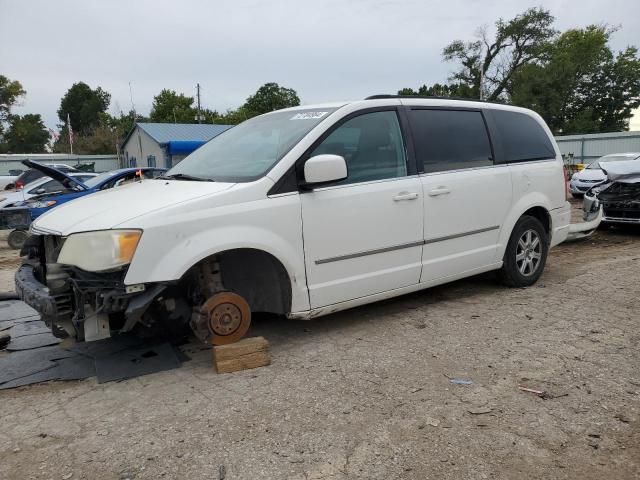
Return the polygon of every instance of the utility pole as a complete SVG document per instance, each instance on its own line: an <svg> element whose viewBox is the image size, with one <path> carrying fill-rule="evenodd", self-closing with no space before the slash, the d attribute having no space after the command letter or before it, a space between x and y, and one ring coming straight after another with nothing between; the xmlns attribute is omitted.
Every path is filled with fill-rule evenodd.
<svg viewBox="0 0 640 480"><path fill-rule="evenodd" d="M132 112L133 110L133 121L135 127L135 125L137 116L136 115L135 107L133 99L132 88L130 80L129 83L130 97Z"/></svg>
<svg viewBox="0 0 640 480"><path fill-rule="evenodd" d="M198 82L197 84L197 119L199 124L201 124L202 118L201 113L201 109L200 90L200 86Z"/></svg>

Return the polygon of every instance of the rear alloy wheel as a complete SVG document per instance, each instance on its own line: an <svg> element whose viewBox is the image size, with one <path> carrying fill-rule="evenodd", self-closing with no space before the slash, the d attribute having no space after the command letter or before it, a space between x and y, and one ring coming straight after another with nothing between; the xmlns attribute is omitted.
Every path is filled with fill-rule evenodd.
<svg viewBox="0 0 640 480"><path fill-rule="evenodd" d="M542 257L542 244L540 238L535 230L530 229L524 232L518 241L516 249L516 265L520 273L526 277L534 275L540 265Z"/></svg>
<svg viewBox="0 0 640 480"><path fill-rule="evenodd" d="M534 284L542 274L546 261L548 250L548 236L540 221L536 218L529 216L523 216L517 222L511 235L503 260L503 266L499 273L501 281L506 285L512 287L525 287Z"/></svg>
<svg viewBox="0 0 640 480"><path fill-rule="evenodd" d="M14 230L8 234L7 241L9 247L15 250L19 250L23 247L25 242L28 237L28 232L25 230Z"/></svg>

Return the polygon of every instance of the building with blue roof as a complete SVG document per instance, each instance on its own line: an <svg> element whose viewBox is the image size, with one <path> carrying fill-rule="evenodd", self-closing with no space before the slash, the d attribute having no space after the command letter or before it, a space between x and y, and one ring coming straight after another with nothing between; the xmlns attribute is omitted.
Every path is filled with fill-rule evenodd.
<svg viewBox="0 0 640 480"><path fill-rule="evenodd" d="M219 134L232 127L231 125L208 124L186 124L138 122L122 143L121 152L123 166L136 167L158 167L171 168L190 153Z"/></svg>

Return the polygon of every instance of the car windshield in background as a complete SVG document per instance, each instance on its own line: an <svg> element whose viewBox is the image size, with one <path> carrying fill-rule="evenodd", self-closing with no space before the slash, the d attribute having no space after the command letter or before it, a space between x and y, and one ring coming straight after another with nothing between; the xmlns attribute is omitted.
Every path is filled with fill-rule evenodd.
<svg viewBox="0 0 640 480"><path fill-rule="evenodd" d="M334 108L314 109L276 112L250 119L216 137L194 152L165 174L163 178L172 177L185 180L196 179L235 182L251 181L261 177L287 153L312 129L337 109Z"/></svg>
<svg viewBox="0 0 640 480"><path fill-rule="evenodd" d="M87 187L92 188L100 184L106 180L114 176L118 172L106 172L98 175L87 180L83 182Z"/></svg>
<svg viewBox="0 0 640 480"><path fill-rule="evenodd" d="M602 158L590 164L585 168L590 169L601 169L603 164L612 162L633 160L635 157L625 156L611 156L609 157Z"/></svg>

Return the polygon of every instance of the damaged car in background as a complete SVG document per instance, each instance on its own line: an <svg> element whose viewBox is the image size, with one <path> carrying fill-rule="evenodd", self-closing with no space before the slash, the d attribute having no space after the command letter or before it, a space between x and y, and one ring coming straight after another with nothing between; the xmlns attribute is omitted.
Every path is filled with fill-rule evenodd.
<svg viewBox="0 0 640 480"><path fill-rule="evenodd" d="M542 275L549 249L567 239L571 215L561 154L542 118L532 111L511 106L472 101L382 96L356 101L284 109L252 118L215 137L161 176L102 191L63 204L35 219L22 252L24 260L15 277L17 294L38 311L57 336L89 341L134 330L177 338L190 330L201 340L216 345L237 341L247 333L253 312L266 312L294 319L309 319L494 270L508 287L532 286Z"/></svg>
<svg viewBox="0 0 640 480"><path fill-rule="evenodd" d="M591 221L602 209L602 225L606 226L613 225L640 225L640 161L620 161L606 165L605 171L607 178L606 182L594 188L585 193L583 204L585 221Z"/></svg>

